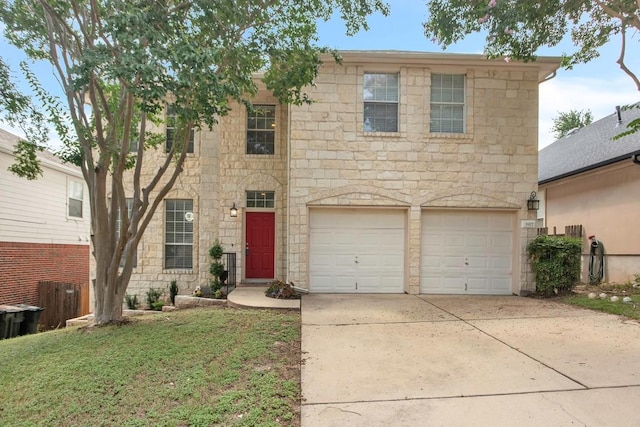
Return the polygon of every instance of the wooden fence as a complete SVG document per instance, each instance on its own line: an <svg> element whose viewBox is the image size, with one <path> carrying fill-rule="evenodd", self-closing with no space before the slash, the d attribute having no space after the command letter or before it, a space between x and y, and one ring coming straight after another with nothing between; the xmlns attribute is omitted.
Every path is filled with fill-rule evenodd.
<svg viewBox="0 0 640 427"><path fill-rule="evenodd" d="M89 289L88 284L80 285L76 284L47 281L39 281L39 304L44 310L41 314L39 323L40 327L46 330L53 329L66 326L66 320L85 315L89 313Z"/></svg>
<svg viewBox="0 0 640 427"><path fill-rule="evenodd" d="M570 226L565 226L565 230L564 234L558 234L556 228L557 227L553 227L553 233L551 235L558 236L562 236L566 235L566 236L578 238L582 238L583 229L583 225L568 225ZM550 235L547 227L538 228L538 235Z"/></svg>

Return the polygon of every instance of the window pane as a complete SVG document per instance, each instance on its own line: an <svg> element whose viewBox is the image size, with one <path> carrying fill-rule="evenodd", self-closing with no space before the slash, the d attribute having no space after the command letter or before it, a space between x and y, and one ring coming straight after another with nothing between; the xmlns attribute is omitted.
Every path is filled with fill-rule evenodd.
<svg viewBox="0 0 640 427"><path fill-rule="evenodd" d="M431 107L430 132L457 133L463 133L465 126L464 120L465 94L465 75L438 74L433 74L431 80Z"/></svg>
<svg viewBox="0 0 640 427"><path fill-rule="evenodd" d="M367 102L364 106L363 130L366 132L398 132L398 104L377 103Z"/></svg>
<svg viewBox="0 0 640 427"><path fill-rule="evenodd" d="M182 132L178 132L178 123L176 114L172 105L168 105L166 112L166 133L165 131L166 141L165 148L166 152L170 151L173 145L176 140L181 141L184 137L184 129ZM194 146L195 130L190 128L187 151L189 153L194 153Z"/></svg>
<svg viewBox="0 0 640 427"><path fill-rule="evenodd" d="M82 218L82 201L69 198L68 216Z"/></svg>
<svg viewBox="0 0 640 427"><path fill-rule="evenodd" d="M275 153L275 105L255 105L253 110L247 110L247 137L246 154L264 154L271 155Z"/></svg>
<svg viewBox="0 0 640 427"><path fill-rule="evenodd" d="M363 97L364 101L397 102L398 102L398 74L364 73Z"/></svg>
<svg viewBox="0 0 640 427"><path fill-rule="evenodd" d="M185 214L193 211L193 200L165 200L165 269L172 269L176 268L185 269L192 269L193 226L193 221L186 221Z"/></svg>

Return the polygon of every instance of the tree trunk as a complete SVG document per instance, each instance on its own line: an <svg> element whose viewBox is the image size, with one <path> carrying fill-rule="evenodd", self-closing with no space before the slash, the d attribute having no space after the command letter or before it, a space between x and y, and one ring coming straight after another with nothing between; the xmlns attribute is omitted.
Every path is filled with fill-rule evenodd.
<svg viewBox="0 0 640 427"><path fill-rule="evenodd" d="M122 321L123 303L123 295L118 295L116 288L116 282L115 278L111 278L111 280L104 280L99 281L97 277L94 286L95 303L94 320L94 325L102 325Z"/></svg>

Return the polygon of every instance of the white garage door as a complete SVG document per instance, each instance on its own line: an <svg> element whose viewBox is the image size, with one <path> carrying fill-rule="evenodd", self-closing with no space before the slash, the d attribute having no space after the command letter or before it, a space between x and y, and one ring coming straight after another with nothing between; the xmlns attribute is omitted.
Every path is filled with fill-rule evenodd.
<svg viewBox="0 0 640 427"><path fill-rule="evenodd" d="M515 215L507 212L455 211L437 211L425 210L422 215L421 276L420 293L457 294L490 294L495 295L512 293L513 235Z"/></svg>
<svg viewBox="0 0 640 427"><path fill-rule="evenodd" d="M404 289L405 212L401 210L356 208L340 209L330 209L319 208L310 210L310 291L318 293L402 293Z"/></svg>

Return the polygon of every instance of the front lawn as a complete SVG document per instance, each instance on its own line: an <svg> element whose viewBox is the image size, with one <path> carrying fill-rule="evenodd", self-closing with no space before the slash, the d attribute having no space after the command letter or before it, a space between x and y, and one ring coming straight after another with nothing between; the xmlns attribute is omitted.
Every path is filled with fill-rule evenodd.
<svg viewBox="0 0 640 427"><path fill-rule="evenodd" d="M300 380L300 313L281 313L273 311L202 308L146 316L134 319L128 325L86 329L70 328L0 341L0 426L208 426L214 425L255 426L299 426Z"/></svg>
<svg viewBox="0 0 640 427"><path fill-rule="evenodd" d="M634 319L640 319L640 289L631 283L621 284L611 284L606 283L598 285L581 285L576 287L573 295L562 297L562 301L569 304L600 311L612 314L619 315ZM625 296L630 297L633 302L627 303L622 302ZM618 296L620 301L614 302L610 301L611 296ZM591 293L595 294L596 298L590 299L587 295ZM600 298L600 294L605 294L606 298Z"/></svg>

